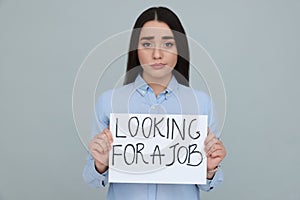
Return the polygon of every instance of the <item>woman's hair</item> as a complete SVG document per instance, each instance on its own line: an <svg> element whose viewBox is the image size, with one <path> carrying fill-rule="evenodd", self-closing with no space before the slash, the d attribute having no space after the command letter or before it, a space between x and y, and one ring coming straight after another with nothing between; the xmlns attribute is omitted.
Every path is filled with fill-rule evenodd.
<svg viewBox="0 0 300 200"><path fill-rule="evenodd" d="M167 8L163 7L153 7L144 11L137 19L132 31L131 36L129 49L127 66L125 79L124 81L124 85L134 82L139 73L143 72L142 71L139 60L137 51L139 38L141 29L146 22L155 20L166 23L173 32L177 48L177 56L178 54L177 62L174 68L173 73L176 78L178 82L184 85L189 86L189 52L187 38L183 27L179 19L174 12Z"/></svg>

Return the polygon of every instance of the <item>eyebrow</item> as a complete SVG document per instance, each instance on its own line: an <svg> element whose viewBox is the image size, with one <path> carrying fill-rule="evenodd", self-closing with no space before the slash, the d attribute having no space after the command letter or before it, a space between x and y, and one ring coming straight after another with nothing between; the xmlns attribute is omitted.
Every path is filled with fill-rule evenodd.
<svg viewBox="0 0 300 200"><path fill-rule="evenodd" d="M150 40L154 39L154 36L149 36L145 37L143 37L139 40ZM170 39L174 39L174 37L172 36L164 36L161 38L165 40Z"/></svg>
<svg viewBox="0 0 300 200"><path fill-rule="evenodd" d="M170 39L174 39L174 37L172 36L163 36L162 39L166 39L164 40Z"/></svg>

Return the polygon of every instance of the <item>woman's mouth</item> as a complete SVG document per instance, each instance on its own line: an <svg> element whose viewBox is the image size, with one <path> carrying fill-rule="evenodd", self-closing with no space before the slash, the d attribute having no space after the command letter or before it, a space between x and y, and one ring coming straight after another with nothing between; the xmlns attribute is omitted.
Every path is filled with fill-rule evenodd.
<svg viewBox="0 0 300 200"><path fill-rule="evenodd" d="M151 64L150 66L155 69L160 69L166 66L166 64L162 63L154 63L156 64Z"/></svg>

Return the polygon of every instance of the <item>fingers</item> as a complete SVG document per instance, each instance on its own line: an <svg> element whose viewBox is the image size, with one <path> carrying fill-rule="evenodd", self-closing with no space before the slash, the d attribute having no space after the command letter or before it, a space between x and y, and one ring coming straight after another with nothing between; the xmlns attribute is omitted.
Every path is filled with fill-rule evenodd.
<svg viewBox="0 0 300 200"><path fill-rule="evenodd" d="M212 158L220 157L223 158L226 156L226 151L224 146L222 142L218 139L216 137L213 133L209 133L204 143L205 145L205 149L206 155L211 157Z"/></svg>
<svg viewBox="0 0 300 200"><path fill-rule="evenodd" d="M105 159L106 156L105 156L101 153L95 149L91 151L91 153L94 159L104 164L106 164Z"/></svg>
<svg viewBox="0 0 300 200"><path fill-rule="evenodd" d="M113 137L111 132L108 128L103 131L103 132L107 138L110 143L114 142L113 141Z"/></svg>
<svg viewBox="0 0 300 200"><path fill-rule="evenodd" d="M93 143L98 145L98 150L99 152L104 153L107 151L109 151L111 149L111 145L113 141L112 135L110 131L107 129L105 129L101 134L97 134L92 141ZM97 146L95 146L96 147L97 149Z"/></svg>
<svg viewBox="0 0 300 200"><path fill-rule="evenodd" d="M113 140L111 132L107 129L105 129L102 133L95 135L93 139L90 141L89 146L89 150L92 152L97 152L101 154L105 154L106 153L111 149L111 145Z"/></svg>
<svg viewBox="0 0 300 200"><path fill-rule="evenodd" d="M94 141L95 147L100 153L104 153L110 150L111 146L107 139L103 138L95 138Z"/></svg>
<svg viewBox="0 0 300 200"><path fill-rule="evenodd" d="M227 152L222 149L218 149L216 150L210 154L210 157L213 158L218 158L216 157L224 158L226 154L226 153Z"/></svg>
<svg viewBox="0 0 300 200"><path fill-rule="evenodd" d="M214 157L221 156L222 158L224 154L224 158L226 153L224 146L221 144L215 144L215 146L214 144L210 150L206 152L207 156Z"/></svg>
<svg viewBox="0 0 300 200"><path fill-rule="evenodd" d="M205 146L205 151L207 152L211 151L211 148L216 144L220 142L215 136L213 133L209 133L209 134L205 140L204 144Z"/></svg>
<svg viewBox="0 0 300 200"><path fill-rule="evenodd" d="M213 139L217 139L215 135L216 134L210 133L209 133L206 138L204 143L205 145L210 141Z"/></svg>
<svg viewBox="0 0 300 200"><path fill-rule="evenodd" d="M105 166L108 166L108 155L106 154L102 154L95 150L93 151L91 151L92 157L93 155L94 160L100 163Z"/></svg>
<svg viewBox="0 0 300 200"><path fill-rule="evenodd" d="M109 151L110 151L112 147L111 147L113 140L112 135L109 129L105 129L102 133L95 135L93 139L90 141L88 146L91 154L94 159L100 163L101 163L106 166L108 165Z"/></svg>

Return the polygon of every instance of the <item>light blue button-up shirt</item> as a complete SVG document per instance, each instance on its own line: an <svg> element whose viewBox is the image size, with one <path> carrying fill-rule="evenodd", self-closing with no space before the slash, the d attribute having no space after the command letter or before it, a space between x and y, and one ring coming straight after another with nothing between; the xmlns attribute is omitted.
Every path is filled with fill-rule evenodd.
<svg viewBox="0 0 300 200"><path fill-rule="evenodd" d="M143 79L139 74L134 82L117 89L110 90L103 93L98 99L95 106L95 120L92 132L92 137L96 134L101 133L109 124L110 113L133 113L146 114L150 113L155 114L180 114L203 115L208 115L208 124L210 131L219 136L219 132L215 129L217 124L212 104L211 98L205 93L185 86L178 83L175 77L173 76L166 89L156 97L152 89ZM223 174L220 168L214 176L212 180L207 180L206 185L184 184L147 184L125 183L110 183L107 195L107 200L181 200L185 199L192 200L200 200L200 190L209 191L219 185L223 180ZM108 183L108 171L101 174L96 171L93 158L89 152L83 174L84 180L91 186L97 188L101 186L105 187ZM184 174L178 174L179 177Z"/></svg>

